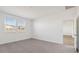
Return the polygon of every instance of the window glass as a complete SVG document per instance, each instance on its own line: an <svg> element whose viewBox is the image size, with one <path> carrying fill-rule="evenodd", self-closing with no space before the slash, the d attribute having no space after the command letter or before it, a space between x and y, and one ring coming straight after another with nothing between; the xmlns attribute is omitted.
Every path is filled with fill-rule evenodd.
<svg viewBox="0 0 79 59"><path fill-rule="evenodd" d="M16 20L15 18L7 16L4 21L5 25L5 31L8 32L24 32L26 24L26 20L24 19L18 19Z"/></svg>
<svg viewBox="0 0 79 59"><path fill-rule="evenodd" d="M10 32L14 32L16 28L16 19L15 19L11 17L6 17L4 22L5 24L5 30Z"/></svg>
<svg viewBox="0 0 79 59"><path fill-rule="evenodd" d="M6 17L5 24L10 25L16 26L16 20L10 17Z"/></svg>
<svg viewBox="0 0 79 59"><path fill-rule="evenodd" d="M18 20L17 25L17 29L19 32L23 32L25 29L25 27L26 21L22 19L23 20Z"/></svg>

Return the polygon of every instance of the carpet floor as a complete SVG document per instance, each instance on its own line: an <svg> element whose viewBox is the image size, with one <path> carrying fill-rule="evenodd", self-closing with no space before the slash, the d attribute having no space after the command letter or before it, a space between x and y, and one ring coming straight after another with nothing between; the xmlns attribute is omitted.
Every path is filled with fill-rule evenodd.
<svg viewBox="0 0 79 59"><path fill-rule="evenodd" d="M45 41L34 39L26 39L28 40L23 40L15 42L4 44L0 45L0 53L75 53L75 52L74 48L64 45L55 43L53 43Z"/></svg>

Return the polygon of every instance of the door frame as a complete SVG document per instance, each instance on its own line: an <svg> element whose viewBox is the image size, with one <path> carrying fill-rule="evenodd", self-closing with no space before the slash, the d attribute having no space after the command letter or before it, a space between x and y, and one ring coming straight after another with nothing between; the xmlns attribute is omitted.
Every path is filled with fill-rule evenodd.
<svg viewBox="0 0 79 59"><path fill-rule="evenodd" d="M73 20L73 31L72 36L74 39L74 48L76 51L77 45L77 17L74 17ZM63 39L63 44L64 42L64 37ZM63 23L64 23L64 22L63 21ZM63 35L64 35L64 34L63 33Z"/></svg>
<svg viewBox="0 0 79 59"><path fill-rule="evenodd" d="M77 17L75 17L73 23L73 31L74 43L74 47L76 51L77 49Z"/></svg>

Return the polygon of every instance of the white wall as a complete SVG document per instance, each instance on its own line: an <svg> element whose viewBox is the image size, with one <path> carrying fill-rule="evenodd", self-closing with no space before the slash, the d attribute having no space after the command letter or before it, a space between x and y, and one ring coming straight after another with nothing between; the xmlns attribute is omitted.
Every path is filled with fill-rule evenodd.
<svg viewBox="0 0 79 59"><path fill-rule="evenodd" d="M49 41L50 42L63 43L63 38L62 25L62 19L58 18L60 17L55 17L52 15L50 16L46 16L46 17L34 20L34 38L36 38L42 40Z"/></svg>
<svg viewBox="0 0 79 59"><path fill-rule="evenodd" d="M63 31L64 35L73 35L74 31L74 20L67 20L66 22L66 19L63 23Z"/></svg>
<svg viewBox="0 0 79 59"><path fill-rule="evenodd" d="M73 8L71 8L65 11L64 12L62 18L63 16L63 34L66 35L70 35L74 36L74 34L76 31L75 26L75 22L74 22L76 18L77 14L77 8L75 7Z"/></svg>
<svg viewBox="0 0 79 59"><path fill-rule="evenodd" d="M72 19L73 20L75 18L76 14L76 8L71 8L71 9L63 11L57 14L58 13L54 14L50 13L52 14L47 16L41 17L39 18L41 19L38 19L34 20L34 38L36 38L42 40L53 42L59 43L63 43L63 33L64 35L63 28L63 24L64 26L63 22L64 20L68 20ZM71 28L74 28L72 27L68 29L68 32L70 31L71 32ZM72 25L71 23L70 26L67 25L66 27L69 26L67 27L73 26ZM67 33L70 34L71 34L71 33ZM73 30L72 29L72 31L73 31ZM67 31L66 30L66 32L67 32Z"/></svg>
<svg viewBox="0 0 79 59"><path fill-rule="evenodd" d="M31 38L31 32L30 28L31 30L31 25L30 20L27 20L26 18L26 26L25 30L27 31L23 32L4 32L6 31L0 32L0 44L11 42L15 41L22 40L26 39ZM3 28L4 31L4 17L8 15L9 16L12 16L10 15L3 13L0 12L0 28ZM13 17L18 20L20 19L24 19L19 17L13 16L11 17Z"/></svg>

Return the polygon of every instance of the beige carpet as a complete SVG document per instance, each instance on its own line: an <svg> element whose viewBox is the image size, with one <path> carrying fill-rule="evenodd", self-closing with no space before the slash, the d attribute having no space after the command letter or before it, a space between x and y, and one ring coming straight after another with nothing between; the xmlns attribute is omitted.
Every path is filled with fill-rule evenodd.
<svg viewBox="0 0 79 59"><path fill-rule="evenodd" d="M75 52L74 48L64 45L53 43L45 41L34 39L26 39L28 40L16 41L18 42L9 43L1 45L0 46L0 53L74 53Z"/></svg>

